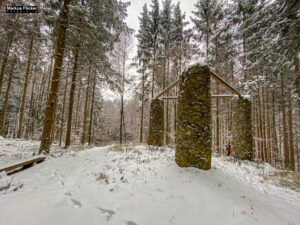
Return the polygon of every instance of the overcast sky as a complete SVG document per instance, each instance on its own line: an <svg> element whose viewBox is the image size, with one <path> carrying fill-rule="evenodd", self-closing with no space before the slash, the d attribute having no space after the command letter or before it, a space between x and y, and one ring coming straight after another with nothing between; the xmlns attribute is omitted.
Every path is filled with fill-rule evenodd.
<svg viewBox="0 0 300 225"><path fill-rule="evenodd" d="M126 18L126 22L129 27L135 30L134 37L134 45L136 45L137 41L135 37L139 28L139 22L138 18L142 11L142 9L145 3L147 4L149 12L150 10L151 0L123 0L121 1L127 2L131 2L131 4L127 9L128 17ZM196 0L184 0L178 1L174 0L172 1L173 5L177 4L177 2L180 2L180 4L182 12L186 14L186 21L190 21L190 16L192 16L192 11L195 10L194 4L198 1ZM108 99L112 100L117 99L119 99L119 95L106 88L103 91L104 97L106 100ZM131 86L128 91L128 88L125 94L125 98L128 99L133 95ZM134 47L130 55L131 57L135 56L136 52L136 47ZM160 6L160 10L162 10L162 0L159 0ZM130 73L134 73L136 72L131 70Z"/></svg>

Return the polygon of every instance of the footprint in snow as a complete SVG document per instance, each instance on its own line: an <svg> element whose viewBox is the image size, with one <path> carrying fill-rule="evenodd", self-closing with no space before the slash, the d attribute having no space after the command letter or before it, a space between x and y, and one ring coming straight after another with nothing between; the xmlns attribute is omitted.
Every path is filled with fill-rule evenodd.
<svg viewBox="0 0 300 225"><path fill-rule="evenodd" d="M106 209L100 208L102 207L97 207L101 212L103 214L106 216L107 221L111 220L109 219L116 213L112 210Z"/></svg>
<svg viewBox="0 0 300 225"><path fill-rule="evenodd" d="M82 204L78 201L74 199L71 198L71 200L73 203L73 207L76 208L81 208L82 206Z"/></svg>
<svg viewBox="0 0 300 225"><path fill-rule="evenodd" d="M70 192L67 192L63 193L67 196L70 196L71 198L72 194Z"/></svg>
<svg viewBox="0 0 300 225"><path fill-rule="evenodd" d="M62 181L61 180L59 186L62 187L64 186L64 182Z"/></svg>
<svg viewBox="0 0 300 225"><path fill-rule="evenodd" d="M126 221L126 225L137 225L135 222L131 221Z"/></svg>

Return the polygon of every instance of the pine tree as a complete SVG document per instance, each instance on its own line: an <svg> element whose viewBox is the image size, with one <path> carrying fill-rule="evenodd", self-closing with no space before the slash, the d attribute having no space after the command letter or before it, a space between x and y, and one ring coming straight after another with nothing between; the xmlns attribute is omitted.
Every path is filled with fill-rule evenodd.
<svg viewBox="0 0 300 225"><path fill-rule="evenodd" d="M16 56L14 56L11 63L11 67L10 69L8 82L5 97L4 102L0 119L0 136L4 135L4 130L6 119L6 115L8 104L10 92L12 80L13 79L14 71L17 59Z"/></svg>
<svg viewBox="0 0 300 225"><path fill-rule="evenodd" d="M206 58L208 62L209 60L209 56L210 42L211 36L213 33L215 26L214 26L221 18L222 17L220 4L217 0L198 0L196 4L195 5L196 11L193 11L194 18L190 18L194 24L194 28L196 32L195 38L197 41L201 41L204 35L205 38L206 50Z"/></svg>
<svg viewBox="0 0 300 225"><path fill-rule="evenodd" d="M143 12L142 12L140 17L139 18L140 24L140 28L137 35L138 43L137 57L139 66L140 67L138 71L142 75L141 84L141 103L140 136L140 142L143 142L143 132L144 110L145 88L146 82L147 68L148 68L151 57L151 53L149 50L151 46L151 36L149 24L150 24L149 19L148 9L146 3L143 8Z"/></svg>
<svg viewBox="0 0 300 225"><path fill-rule="evenodd" d="M19 120L19 126L17 138L21 138L23 129L23 123L25 108L26 101L26 97L29 80L29 76L31 64L31 60L32 54L33 46L35 35L33 34L32 33L29 48L29 52L26 71L25 77L25 81L23 91L22 101L21 106Z"/></svg>
<svg viewBox="0 0 300 225"><path fill-rule="evenodd" d="M52 129L53 120L54 120L55 111L57 103L58 95L59 82L64 53L65 45L66 32L68 24L68 5L70 4L70 0L64 0L63 7L60 12L58 19L58 26L57 39L55 55L55 59L53 75L52 79L51 90L47 101L47 105L45 113L45 117L44 122L40 148L39 153L45 152L49 152L51 143L50 137Z"/></svg>
<svg viewBox="0 0 300 225"><path fill-rule="evenodd" d="M164 56L163 57L163 89L164 89L168 86L170 78L170 63L171 51L173 27L172 24L172 7L171 0L167 0L163 1L163 8L161 14L161 43L163 51ZM167 145L169 144L170 140L170 135L169 114L169 100L167 100L166 108L165 113L166 111L165 127L166 125L165 141ZM167 95L169 94L168 92Z"/></svg>
<svg viewBox="0 0 300 225"><path fill-rule="evenodd" d="M151 52L153 57L152 58L152 81L151 96L153 99L154 95L155 77L157 76L155 72L156 72L157 63L156 60L157 62L156 56L157 58L157 51L159 47L159 38L161 31L160 27L161 19L159 9L159 5L158 0L152 0L151 11L150 10L149 23L149 30L151 37Z"/></svg>

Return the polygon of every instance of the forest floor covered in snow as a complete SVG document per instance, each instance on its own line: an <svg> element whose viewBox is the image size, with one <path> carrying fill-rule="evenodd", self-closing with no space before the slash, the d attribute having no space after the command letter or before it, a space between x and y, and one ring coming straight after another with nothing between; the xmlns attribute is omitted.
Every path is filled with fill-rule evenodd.
<svg viewBox="0 0 300 225"><path fill-rule="evenodd" d="M293 225L300 224L300 193L290 188L282 187L272 179L267 179L280 171L266 164L257 164L250 162L234 162L231 158L219 157L213 157L212 169L208 171L199 170L194 168L179 168L174 161L174 150L169 148L160 148L138 145L128 146L114 146L100 147L84 150L79 146L68 150L54 146L51 155L47 157L46 161L12 175L0 174L0 225L51 225L55 224L74 225L112 224L117 225L176 225L223 224L264 225ZM0 167L18 160L26 159L38 150L39 143L35 142L9 139L0 139Z"/></svg>

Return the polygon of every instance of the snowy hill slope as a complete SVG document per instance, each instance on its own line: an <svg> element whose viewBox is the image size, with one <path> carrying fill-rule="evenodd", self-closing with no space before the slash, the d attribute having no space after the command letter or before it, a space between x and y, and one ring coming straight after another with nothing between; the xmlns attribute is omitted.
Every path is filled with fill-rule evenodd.
<svg viewBox="0 0 300 225"><path fill-rule="evenodd" d="M11 189L0 191L0 225L16 225L61 224L68 225L91 224L165 225L234 224L291 225L300 223L300 193L277 187L271 184L261 182L255 174L255 167L248 164L246 169L230 162L223 158L213 158L213 166L211 170L205 171L192 168L179 168L174 161L174 151L170 149L151 150L149 146L136 146L122 149L122 151L111 151L112 147L103 147L64 155L58 158L52 158L40 164L16 174L12 175L14 181L23 184L16 192ZM2 174L2 179L12 179Z"/></svg>

